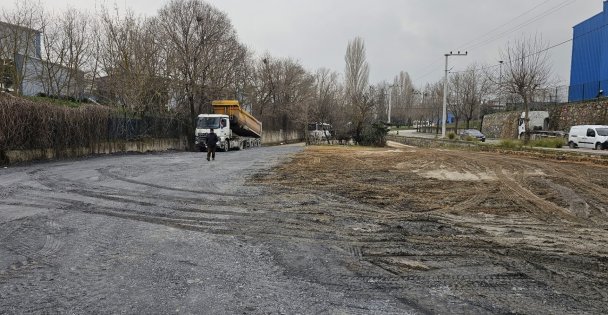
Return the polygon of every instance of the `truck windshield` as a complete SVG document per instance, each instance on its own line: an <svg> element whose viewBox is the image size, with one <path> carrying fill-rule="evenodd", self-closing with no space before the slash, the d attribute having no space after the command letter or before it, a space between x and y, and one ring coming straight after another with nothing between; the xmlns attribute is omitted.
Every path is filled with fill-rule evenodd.
<svg viewBox="0 0 608 315"><path fill-rule="evenodd" d="M211 128L215 129L219 129L220 123L220 117L202 117L198 118L197 128L200 129L211 129Z"/></svg>
<svg viewBox="0 0 608 315"><path fill-rule="evenodd" d="M596 130L598 135L603 136L608 136L608 128L597 128Z"/></svg>

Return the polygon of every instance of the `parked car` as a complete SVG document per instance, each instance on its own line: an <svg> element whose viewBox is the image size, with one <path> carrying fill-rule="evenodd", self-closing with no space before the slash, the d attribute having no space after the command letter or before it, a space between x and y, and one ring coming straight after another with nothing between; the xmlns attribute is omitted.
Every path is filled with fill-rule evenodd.
<svg viewBox="0 0 608 315"><path fill-rule="evenodd" d="M572 126L569 133L568 144L570 148L590 148L598 150L603 150L608 148L608 126L604 125L579 125L577 126Z"/></svg>
<svg viewBox="0 0 608 315"><path fill-rule="evenodd" d="M474 129L467 129L463 131L462 131L460 135L460 138L464 140L467 140L473 138L483 142L485 142L486 138L485 135L478 130Z"/></svg>

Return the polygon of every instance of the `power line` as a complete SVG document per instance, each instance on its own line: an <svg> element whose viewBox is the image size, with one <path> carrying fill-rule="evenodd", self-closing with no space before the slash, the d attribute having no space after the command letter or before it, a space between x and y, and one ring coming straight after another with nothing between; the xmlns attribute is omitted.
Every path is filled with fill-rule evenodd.
<svg viewBox="0 0 608 315"><path fill-rule="evenodd" d="M547 10L542 12L528 20L523 21L523 22L492 37L484 38L503 27L537 9L552 0L544 0L530 9L513 18L497 27L470 41L462 45L462 47L472 43L476 43L472 46L467 48L469 50L476 48L482 47L503 37L537 21L560 10L561 9L573 3L576 0L565 0ZM417 82L436 72L438 68L435 68L416 78ZM423 71L440 63L442 59L441 58L436 61L423 68Z"/></svg>
<svg viewBox="0 0 608 315"><path fill-rule="evenodd" d="M600 26L596 28L568 39L554 45L549 46L541 50L532 53L514 60L515 61L522 60L520 59L526 58L545 52L563 45L567 43L571 42L576 39L587 35L594 32L598 31L608 26L608 23ZM483 70L497 67L500 65L493 65L469 70L465 70L450 72L454 74L474 71L479 70Z"/></svg>
<svg viewBox="0 0 608 315"><path fill-rule="evenodd" d="M573 3L576 0L567 0L562 2L556 6L546 11L545 11L528 21L523 22L515 26L514 27L476 44L471 46L468 50L472 49L482 47L495 41L505 36L523 28L543 18L552 14Z"/></svg>
<svg viewBox="0 0 608 315"><path fill-rule="evenodd" d="M480 39L509 24L513 21L518 19L523 16L533 11L551 0L545 0L532 8L515 17L495 28L482 35L467 42L462 45L456 46L459 47L464 47Z"/></svg>

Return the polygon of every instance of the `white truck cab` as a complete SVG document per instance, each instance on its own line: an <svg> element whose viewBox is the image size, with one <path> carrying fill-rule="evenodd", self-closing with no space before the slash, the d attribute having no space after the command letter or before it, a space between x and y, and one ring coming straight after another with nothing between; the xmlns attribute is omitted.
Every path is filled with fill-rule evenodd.
<svg viewBox="0 0 608 315"><path fill-rule="evenodd" d="M319 140L323 140L332 137L331 130L332 128L330 124L326 123L310 123L308 126L308 131L311 138Z"/></svg>
<svg viewBox="0 0 608 315"><path fill-rule="evenodd" d="M529 111L528 114L529 123L529 127L531 132L541 130L547 130L549 123L549 115L548 111ZM518 122L518 136L521 140L525 133L525 112L522 112L520 118Z"/></svg>
<svg viewBox="0 0 608 315"><path fill-rule="evenodd" d="M571 127L568 137L568 144L570 148L590 148L598 150L603 150L608 148L608 125L578 125Z"/></svg>
<svg viewBox="0 0 608 315"><path fill-rule="evenodd" d="M206 137L210 132L212 128L220 141L217 148L226 151L230 148L227 139L232 138L232 131L230 127L229 115L215 114L202 114L198 116L195 134L196 134L195 143L201 152L202 151L206 150Z"/></svg>

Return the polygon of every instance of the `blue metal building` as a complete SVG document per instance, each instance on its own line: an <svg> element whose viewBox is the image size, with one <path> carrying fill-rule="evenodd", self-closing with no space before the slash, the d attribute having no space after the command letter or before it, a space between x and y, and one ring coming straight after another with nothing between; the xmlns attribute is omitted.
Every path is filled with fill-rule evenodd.
<svg viewBox="0 0 608 315"><path fill-rule="evenodd" d="M602 12L580 23L573 28L573 41L569 95L569 102L593 99L602 96L608 96L608 27L606 27L608 22L608 1L604 1Z"/></svg>

